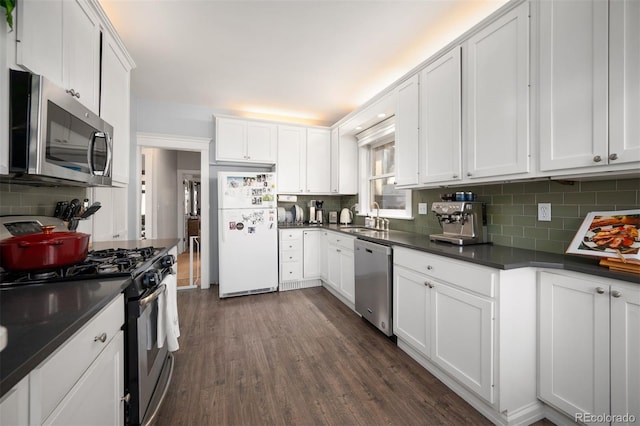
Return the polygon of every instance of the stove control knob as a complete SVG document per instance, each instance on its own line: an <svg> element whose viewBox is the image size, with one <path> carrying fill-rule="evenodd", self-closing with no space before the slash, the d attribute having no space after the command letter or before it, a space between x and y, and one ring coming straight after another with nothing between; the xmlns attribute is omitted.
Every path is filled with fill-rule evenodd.
<svg viewBox="0 0 640 426"><path fill-rule="evenodd" d="M142 287L145 288L152 288L156 286L160 283L160 280L158 275L157 272L153 271L148 271L143 274L142 281Z"/></svg>
<svg viewBox="0 0 640 426"><path fill-rule="evenodd" d="M171 267L175 262L174 256L172 255L167 255L160 259L162 267Z"/></svg>

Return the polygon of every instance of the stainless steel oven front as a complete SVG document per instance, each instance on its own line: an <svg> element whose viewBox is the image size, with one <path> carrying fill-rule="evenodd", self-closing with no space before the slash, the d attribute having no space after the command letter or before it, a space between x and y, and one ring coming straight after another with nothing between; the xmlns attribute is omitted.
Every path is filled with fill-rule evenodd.
<svg viewBox="0 0 640 426"><path fill-rule="evenodd" d="M141 298L127 300L127 321L126 356L127 390L130 398L127 407L127 425L147 425L152 423L166 394L171 378L173 367L173 356L167 349L166 341L158 341L159 304L159 297L167 290L163 279L174 279L168 276L162 279L162 272L151 271L143 274L142 280L155 276L150 280L159 284L149 288Z"/></svg>

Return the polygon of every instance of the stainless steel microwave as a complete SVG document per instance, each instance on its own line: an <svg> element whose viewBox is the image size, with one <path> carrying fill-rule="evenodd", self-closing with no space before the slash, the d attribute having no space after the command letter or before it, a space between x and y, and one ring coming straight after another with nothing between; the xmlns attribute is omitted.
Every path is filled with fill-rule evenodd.
<svg viewBox="0 0 640 426"><path fill-rule="evenodd" d="M110 186L112 173L112 140L113 128L107 123L83 105L74 97L78 94L66 91L41 76L23 71L10 70L10 123L9 146L9 175L12 180L40 181L56 184L65 184L85 186Z"/></svg>

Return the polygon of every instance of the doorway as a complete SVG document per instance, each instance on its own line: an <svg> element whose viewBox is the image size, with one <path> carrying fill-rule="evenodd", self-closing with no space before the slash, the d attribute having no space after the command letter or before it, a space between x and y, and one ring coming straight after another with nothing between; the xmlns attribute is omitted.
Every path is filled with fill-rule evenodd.
<svg viewBox="0 0 640 426"><path fill-rule="evenodd" d="M178 235L179 239L178 248L178 269L177 284L179 289L194 288L200 285L200 265L201 259L200 255L201 231L201 225L202 203L201 199L202 189L200 170L190 169L178 169L177 189L178 207ZM187 158L178 156L178 166L187 164L193 166L194 158Z"/></svg>
<svg viewBox="0 0 640 426"><path fill-rule="evenodd" d="M199 169L193 168L193 174L199 174L200 179L198 189L199 211L205 212L209 211L209 149L210 139L158 134L137 133L137 151L138 170L142 170L143 149L154 148L151 155L154 159L152 167L153 177L149 173L148 154L146 154L144 167L145 197L144 201L145 213L145 233L148 239L151 233L154 237L174 241L180 246L181 241L178 233L179 221L184 220L184 216L177 216L183 205L182 201L178 202L178 168L177 153L175 161L165 151L198 153ZM199 228L199 248L198 252L200 259L199 265L195 265L195 261L191 261L190 267L194 267L200 278L200 287L207 290L210 286L209 256L210 232L209 214L200 215ZM137 207L138 217L142 219L142 179L138 179L137 198ZM171 170L168 174L161 171L163 162L173 164L173 168L165 168ZM142 220L137 220L137 235L141 235L142 229ZM149 182L154 189L154 193L149 197ZM153 223L149 223L148 215L153 216ZM153 205L148 204L153 199ZM180 273L181 265L177 267ZM160 224L161 217L165 218ZM157 191L166 191L161 194Z"/></svg>

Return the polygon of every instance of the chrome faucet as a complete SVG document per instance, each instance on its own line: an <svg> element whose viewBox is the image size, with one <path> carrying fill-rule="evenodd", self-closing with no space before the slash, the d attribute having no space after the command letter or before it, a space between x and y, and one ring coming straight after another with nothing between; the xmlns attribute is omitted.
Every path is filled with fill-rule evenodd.
<svg viewBox="0 0 640 426"><path fill-rule="evenodd" d="M372 205L372 208L376 207L376 216L374 224L374 228L377 229L381 229L381 220L379 214L380 207L378 203L374 201L371 205Z"/></svg>

